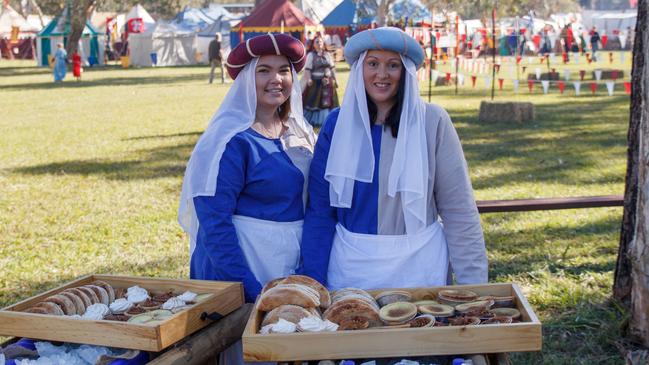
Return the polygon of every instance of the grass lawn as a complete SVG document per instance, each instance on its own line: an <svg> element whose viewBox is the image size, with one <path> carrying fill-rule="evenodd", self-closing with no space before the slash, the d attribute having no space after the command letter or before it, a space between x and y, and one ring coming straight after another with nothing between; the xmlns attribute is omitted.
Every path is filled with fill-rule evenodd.
<svg viewBox="0 0 649 365"><path fill-rule="evenodd" d="M49 70L35 67L32 62L2 61L0 65L0 245L0 308L82 275L93 273L105 273L188 278L188 243L175 218L184 168L196 141L228 89L228 85L207 85L208 67L128 69L113 67L86 71L81 82L74 81L69 73L65 83L54 85ZM609 97L603 84L593 97L587 84L578 98L569 83L563 96L554 87L548 95L543 95L539 84L530 95L525 81L516 95L507 81L496 99L530 101L536 105L536 121L529 124L486 124L477 122L479 103L489 97L481 78L472 90L469 77L457 97L453 87L433 87L432 100L448 110L463 141L477 200L623 194L626 165L626 137L629 115L629 99L619 81L614 96ZM622 208L591 209L520 213L486 214L482 216L490 263L490 281L512 281L521 285L543 323L544 344L542 352L513 354L515 364L618 364L623 362L618 347L626 345L620 335L625 315L610 299L620 228ZM347 80L348 68L339 64L340 97ZM574 79L579 68L595 68L582 58L582 65L572 66ZM532 74L539 65L536 57L531 65L523 62ZM616 61L615 67L630 71L629 54L625 66ZM422 83L422 95L427 98L428 83ZM439 65L443 72L451 65Z"/></svg>

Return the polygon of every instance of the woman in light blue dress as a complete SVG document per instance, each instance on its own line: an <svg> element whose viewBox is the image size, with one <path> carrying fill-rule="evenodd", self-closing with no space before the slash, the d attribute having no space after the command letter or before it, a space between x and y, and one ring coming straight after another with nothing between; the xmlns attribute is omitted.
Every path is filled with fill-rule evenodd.
<svg viewBox="0 0 649 365"><path fill-rule="evenodd" d="M55 58L53 72L55 82L61 82L65 78L67 70L67 54L64 48L62 43L57 43L57 50L54 57Z"/></svg>

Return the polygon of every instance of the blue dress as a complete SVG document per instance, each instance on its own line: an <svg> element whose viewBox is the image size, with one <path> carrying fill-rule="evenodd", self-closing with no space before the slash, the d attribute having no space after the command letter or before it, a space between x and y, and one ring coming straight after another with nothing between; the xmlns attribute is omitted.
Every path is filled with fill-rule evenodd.
<svg viewBox="0 0 649 365"><path fill-rule="evenodd" d="M293 163L280 139L268 139L250 128L233 137L227 144L220 163L215 195L194 197L194 203L199 225L195 248L190 263L190 278L195 279L233 281L243 282L246 302L253 302L262 289L262 285L252 272L240 246L233 220L233 214L262 220L280 222L292 222L302 220L304 216L303 193L305 178L301 170Z"/></svg>
<svg viewBox="0 0 649 365"><path fill-rule="evenodd" d="M55 82L61 81L65 78L67 70L67 66L66 62L67 58L67 52L61 48L56 51L54 58L55 58L53 73Z"/></svg>

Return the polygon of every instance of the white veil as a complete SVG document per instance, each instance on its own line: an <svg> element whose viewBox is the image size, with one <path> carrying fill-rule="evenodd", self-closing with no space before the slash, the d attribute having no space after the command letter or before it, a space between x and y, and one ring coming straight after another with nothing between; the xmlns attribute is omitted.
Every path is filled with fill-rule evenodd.
<svg viewBox="0 0 649 365"><path fill-rule="evenodd" d="M408 58L400 55L404 67L405 89L396 145L388 177L388 195L394 197L400 193L407 234L415 234L427 226L428 177L429 170L425 123L425 104L420 96L415 64ZM354 181L372 182L375 167L370 127L363 76L363 61L368 51L364 51L352 66L348 85L346 89L335 129L333 135L324 178L330 183L330 204L335 207L349 208L352 202Z"/></svg>
<svg viewBox="0 0 649 365"><path fill-rule="evenodd" d="M216 191L216 186L221 158L228 142L237 134L249 128L255 120L256 104L255 69L259 58L254 57L244 68L236 78L220 106L212 118L207 128L199 139L188 162L184 177L179 205L178 220L183 230L189 234L190 240L190 258L194 251L199 224L193 202L193 198L199 196L213 196ZM291 111L287 122L288 128L312 150L315 142L315 138L311 126L306 123L303 117L301 93L298 76L291 66L293 79L290 101Z"/></svg>

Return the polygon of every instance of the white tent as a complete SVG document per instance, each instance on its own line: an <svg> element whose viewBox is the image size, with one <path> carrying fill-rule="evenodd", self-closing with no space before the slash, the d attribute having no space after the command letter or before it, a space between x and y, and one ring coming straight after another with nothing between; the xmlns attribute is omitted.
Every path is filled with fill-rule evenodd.
<svg viewBox="0 0 649 365"><path fill-rule="evenodd" d="M600 11L584 11L582 14L583 23L586 29L588 30L595 26L602 33L603 30L605 34L612 34L613 30L625 30L628 28L634 29L636 24L637 14L637 9L630 9L632 10L622 12Z"/></svg>
<svg viewBox="0 0 649 365"><path fill-rule="evenodd" d="M126 22L132 19L141 19L144 24L146 29L155 25L155 21L142 5L138 4L133 6L126 16Z"/></svg>
<svg viewBox="0 0 649 365"><path fill-rule="evenodd" d="M129 20L136 19L141 19L145 29L139 33L129 33L128 36L129 58L129 64L133 66L152 66L152 61L151 56L153 44L153 33L156 26L155 20L150 15L140 4L133 6L126 16L125 22L128 23Z"/></svg>
<svg viewBox="0 0 649 365"><path fill-rule="evenodd" d="M34 35L44 27L39 24L28 22L25 18L10 6L6 5L7 6L0 6L0 37L10 38L13 27L18 27L19 31L19 36L23 36Z"/></svg>
<svg viewBox="0 0 649 365"><path fill-rule="evenodd" d="M152 34L152 48L151 53L155 53L157 58L157 65L161 66L192 65L198 63L195 56L196 50L196 32L192 29L176 23L158 22Z"/></svg>
<svg viewBox="0 0 649 365"><path fill-rule="evenodd" d="M313 20L317 23L319 23L335 8L343 1L341 0L301 0L301 9L307 17Z"/></svg>

